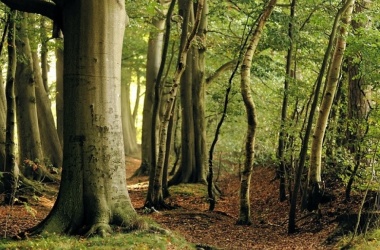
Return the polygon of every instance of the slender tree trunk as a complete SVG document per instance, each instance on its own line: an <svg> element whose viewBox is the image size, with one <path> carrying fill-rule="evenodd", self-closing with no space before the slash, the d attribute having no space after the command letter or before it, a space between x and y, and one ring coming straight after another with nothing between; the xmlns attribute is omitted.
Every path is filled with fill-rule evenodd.
<svg viewBox="0 0 380 250"><path fill-rule="evenodd" d="M27 31L27 15L25 12L19 25L16 42L17 54L17 64L15 81L16 83L16 94L17 116L17 121L19 144L19 153L21 163L25 160L40 161L41 164L44 157L43 156L38 124L37 109L36 105L37 103L35 92L35 80L33 72L33 65L31 52ZM42 178L42 173L40 168L36 169L32 169L31 167L25 167L21 169L24 175L28 178L33 178L39 180Z"/></svg>
<svg viewBox="0 0 380 250"><path fill-rule="evenodd" d="M63 120L64 122L63 113L64 104L63 99L63 67L64 61L63 48L59 47L63 44L59 43L58 42L58 46L55 51L56 59L56 119L58 136L60 141L60 145L64 145L63 138Z"/></svg>
<svg viewBox="0 0 380 250"><path fill-rule="evenodd" d="M281 113L281 124L279 137L278 152L279 167L278 172L278 176L280 180L279 195L279 201L286 201L286 189L287 163L285 157L285 147L287 135L286 129L287 115L288 98L289 84L292 80L294 76L292 68L293 59L294 41L294 35L293 37L294 29L294 21L296 4L296 0L292 0L291 5L290 21L288 27L289 47L287 52L286 67L286 72L284 85L283 96L282 108Z"/></svg>
<svg viewBox="0 0 380 250"><path fill-rule="evenodd" d="M166 152L166 145L168 130L168 126L174 105L174 101L177 95L178 88L180 84L180 80L183 73L185 71L188 53L192 42L196 34L199 24L203 7L204 0L199 0L198 3L197 13L193 27L193 30L189 34L185 44L181 48L178 61L176 70L173 77L173 83L169 94L170 94L169 98L167 102L165 102L164 109L165 111L163 119L160 123L160 136L158 156L157 163L154 170L150 174L150 179L147 197L145 205L147 207L152 207L159 208L164 206L162 187L162 182L163 170Z"/></svg>
<svg viewBox="0 0 380 250"><path fill-rule="evenodd" d="M8 64L6 88L6 94L7 110L6 114L7 118L6 127L5 168L4 170L5 174L4 178L5 194L4 204L14 204L15 195L17 188L18 179L19 175L19 170L16 161L15 126L16 122L15 115L16 111L14 90L14 86L16 66L15 34L15 24L14 19L16 15L16 11L12 11L9 15L8 23L9 27L8 34Z"/></svg>
<svg viewBox="0 0 380 250"><path fill-rule="evenodd" d="M346 46L347 27L351 21L351 16L355 0L349 0L345 3L348 5L342 18L343 23L340 27L339 35L337 36L336 43L326 79L326 86L319 111L319 115L317 120L312 142L311 149L310 165L308 177L309 182L308 185L308 210L312 211L318 209L323 190L323 186L321 174L322 170L322 150L323 140L325 133L331 108L339 79L343 57Z"/></svg>
<svg viewBox="0 0 380 250"><path fill-rule="evenodd" d="M156 155L152 152L156 149L157 127L151 125L158 123L152 119L158 119L154 115L155 98L160 98L155 96L155 86L160 84L157 80L158 74L162 59L163 41L163 32L165 25L165 19L161 17L161 13L156 15L152 22L154 29L149 35L147 58L146 75L146 82L144 102L143 113L142 133L141 152L141 165L136 174L138 175L142 174L147 175L152 167L156 160Z"/></svg>
<svg viewBox="0 0 380 250"><path fill-rule="evenodd" d="M136 131L133 120L131 111L130 92L131 73L129 72L122 71L121 95L122 111L122 122L123 130L124 146L125 150L124 151L125 155L131 155L137 152L138 148L137 142Z"/></svg>
<svg viewBox="0 0 380 250"><path fill-rule="evenodd" d="M40 160L45 160L50 163L55 167L62 167L62 158L63 156L62 147L59 140L57 131L55 125L53 114L51 108L51 103L48 94L45 89L42 76L41 77L38 55L36 51L33 51L32 54L34 73L36 87L35 89L37 104L38 123L40 132L41 139L41 143L45 159Z"/></svg>
<svg viewBox="0 0 380 250"><path fill-rule="evenodd" d="M40 58L41 62L41 73L43 85L47 93L49 92L48 79L49 66L48 63L48 49L47 45L48 41L48 38L46 30L46 18L42 16L40 18L40 27L41 47Z"/></svg>
<svg viewBox="0 0 380 250"><path fill-rule="evenodd" d="M241 175L240 198L240 204L239 217L236 224L243 225L248 225L252 224L250 206L250 198L249 194L250 190L250 184L253 168L254 156L254 152L256 133L257 120L256 115L257 114L251 91L251 74L250 74L253 56L255 52L263 31L265 25L276 4L277 0L270 0L264 11L260 16L255 30L251 37L246 51L244 55L241 67L241 92L246 110L247 114L247 132L245 140L245 158L243 171Z"/></svg>
<svg viewBox="0 0 380 250"><path fill-rule="evenodd" d="M335 17L331 33L329 39L329 43L325 52L324 56L315 86L315 90L308 117L304 136L302 140L302 144L299 156L299 162L295 172L295 177L294 186L292 194L290 207L289 214L288 233L294 233L296 230L296 225L295 223L298 194L301 184L301 179L303 172L307 154L309 141L313 123L314 117L315 112L317 107L322 82L330 55L332 50L336 35L340 18L343 13L348 6L344 5L338 12Z"/></svg>

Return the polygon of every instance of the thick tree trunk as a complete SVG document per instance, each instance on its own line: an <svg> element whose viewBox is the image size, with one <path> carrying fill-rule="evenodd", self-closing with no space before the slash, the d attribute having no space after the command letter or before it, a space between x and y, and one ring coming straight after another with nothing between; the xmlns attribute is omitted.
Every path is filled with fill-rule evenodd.
<svg viewBox="0 0 380 250"><path fill-rule="evenodd" d="M111 230L110 225L116 225L123 226L131 230L141 226L137 214L132 206L127 190L124 151L122 131L120 91L121 61L122 44L126 18L124 1L84 0L68 2L63 8L64 23L65 31L64 54L66 59L64 66L64 98L65 102L64 117L64 158L61 185L57 200L48 217L29 232L34 233L44 232L57 233L82 233L89 235L96 233L104 235Z"/></svg>
<svg viewBox="0 0 380 250"><path fill-rule="evenodd" d="M199 43L197 47L192 47L189 51L187 66L181 81L181 97L182 113L181 154L181 161L179 169L170 181L168 185L173 185L181 183L194 183L198 182L202 183L206 183L205 170L206 159L205 130L204 91L204 75L205 59L204 55L205 49L205 32L207 25L207 17L206 13L207 9L203 8L201 21L198 29L197 36ZM180 1L180 11L183 10L184 15L189 15L183 17L184 21L183 25L187 26L194 22L194 12L196 12L196 5L189 5L189 10L187 10L186 1ZM186 41L186 32L183 32L182 43ZM187 31L190 27L182 27Z"/></svg>
<svg viewBox="0 0 380 250"><path fill-rule="evenodd" d="M353 7L355 0L349 0L345 3L348 6L342 19L343 24L340 27L339 35L337 38L335 47L328 72L325 90L321 103L312 142L311 149L310 165L308 177L308 210L312 211L318 209L320 201L323 191L323 187L321 174L322 170L322 150L323 140L325 133L330 112L338 83L341 66L346 45L347 27L350 24Z"/></svg>
<svg viewBox="0 0 380 250"><path fill-rule="evenodd" d="M251 74L250 74L253 55L254 55L266 22L272 12L277 1L275 0L270 0L267 6L258 20L257 26L251 38L244 56L241 67L241 92L246 110L247 114L247 132L245 140L245 158L243 171L241 175L240 198L240 204L239 217L236 224L243 225L248 225L252 224L250 206L250 198L249 194L250 190L250 184L253 168L254 156L254 152L256 133L257 120L256 117L256 110L251 91Z"/></svg>
<svg viewBox="0 0 380 250"><path fill-rule="evenodd" d="M44 157L43 156L38 124L35 89L35 81L33 71L33 65L31 52L27 31L27 14L24 13L19 25L18 31L19 31L16 37L17 59L17 65L15 81L16 85L17 124L19 143L19 149L20 163L25 160L40 161L41 164ZM42 177L41 168L33 169L30 167L24 167L20 169L27 178L41 179Z"/></svg>

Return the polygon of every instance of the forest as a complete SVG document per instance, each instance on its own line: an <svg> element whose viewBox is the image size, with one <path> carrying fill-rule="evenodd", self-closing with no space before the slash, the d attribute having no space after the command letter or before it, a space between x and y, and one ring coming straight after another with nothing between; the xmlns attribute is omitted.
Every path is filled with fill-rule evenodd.
<svg viewBox="0 0 380 250"><path fill-rule="evenodd" d="M380 112L377 88L380 83L380 2L370 0L78 0L0 0L0 249L376 249L380 248L380 181Z"/></svg>

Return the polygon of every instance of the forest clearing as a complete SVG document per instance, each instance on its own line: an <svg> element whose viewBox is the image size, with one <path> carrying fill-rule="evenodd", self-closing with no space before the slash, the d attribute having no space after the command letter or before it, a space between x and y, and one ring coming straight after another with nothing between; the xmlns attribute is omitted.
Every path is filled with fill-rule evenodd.
<svg viewBox="0 0 380 250"><path fill-rule="evenodd" d="M278 202L278 180L274 180L275 172L271 167L256 167L252 179L251 198L254 222L251 226L235 225L238 217L238 203L239 179L237 175L225 172L220 179L219 184L223 194L217 202L216 209L212 212L208 211L207 195L204 184L183 184L179 187L173 187L172 196L166 201L175 209L157 211L146 215L143 208L146 196L147 184L147 177L136 177L130 178L135 171L140 165L139 159L129 157L127 161L128 187L132 202L138 213L150 217L163 227L180 234L188 241L205 249L245 250L254 249L339 249L343 246L341 240L341 234L333 235L339 228L337 218L342 214L356 211L360 204L359 196L355 196L350 204L343 204L344 188L336 188L334 192L334 201L329 201L322 206L322 217L320 222L316 224L316 216L307 212L301 213L298 223L300 229L297 233L289 235L287 231L287 220L289 208L288 202ZM0 206L0 235L13 236L35 225L47 215L54 203L54 197L47 195L34 200L30 197L30 203L12 206ZM129 249L127 245L119 249Z"/></svg>

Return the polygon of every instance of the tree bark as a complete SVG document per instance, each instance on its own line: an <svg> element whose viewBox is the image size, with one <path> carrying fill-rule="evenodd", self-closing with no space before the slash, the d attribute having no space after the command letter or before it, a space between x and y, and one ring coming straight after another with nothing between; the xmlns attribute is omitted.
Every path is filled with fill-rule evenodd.
<svg viewBox="0 0 380 250"><path fill-rule="evenodd" d="M338 83L344 52L346 47L347 25L349 25L351 21L351 16L355 0L348 0L345 5L347 6L344 14L342 18L343 23L340 27L339 35L337 36L336 43L328 72L325 90L321 103L312 142L311 149L310 166L308 176L309 183L308 184L308 211L317 210L323 193L323 186L321 174L322 172L322 146L330 112Z"/></svg>
<svg viewBox="0 0 380 250"><path fill-rule="evenodd" d="M63 120L64 122L63 113L64 106L63 95L63 74L64 54L63 50L62 45L59 41L58 46L55 51L56 59L56 115L57 131L59 140L61 145L64 145L63 136Z"/></svg>
<svg viewBox="0 0 380 250"><path fill-rule="evenodd" d="M145 204L146 207L152 207L159 208L165 206L163 199L162 180L164 163L165 159L166 151L166 144L168 132L168 126L173 109L175 99L177 95L178 88L180 84L180 80L182 75L185 71L188 53L192 42L196 34L199 24L204 2L203 0L199 0L198 5L197 12L195 20L192 31L189 34L185 44L182 47L178 59L177 67L173 77L173 83L171 89L169 93L169 97L168 101L164 105L164 115L160 125L160 135L158 155L157 163L154 170L150 172L150 180L148 190L147 198Z"/></svg>
<svg viewBox="0 0 380 250"><path fill-rule="evenodd" d="M136 174L139 175L148 175L150 170L156 159L156 155L153 155L153 147L156 149L157 128L152 126L152 124L158 123L152 119L156 119L153 114L155 102L155 89L156 84L160 85L157 78L162 59L163 39L164 34L163 32L165 25L165 19L159 13L152 21L154 29L149 35L146 71L146 84L144 101L143 112L142 134L141 151L141 165Z"/></svg>
<svg viewBox="0 0 380 250"><path fill-rule="evenodd" d="M17 59L16 78L15 76L17 115L17 123L19 143L19 151L20 161L29 160L41 163L44 158L41 144L37 113L35 87L36 82L34 77L32 56L27 31L27 15L25 12L19 25L18 31L19 31L16 37ZM27 166L21 168L22 173L28 178L40 180L42 177L42 172L40 168L34 169Z"/></svg>
<svg viewBox="0 0 380 250"><path fill-rule="evenodd" d="M80 0L67 2L64 6L62 16L69 17L64 19L65 34L64 49L64 55L66 59L64 65L64 98L65 102L64 117L64 158L61 185L57 200L52 210L46 219L26 233L33 234L45 232L54 233L79 233L87 235L97 234L106 235L111 229L110 225L124 226L130 230L146 225L138 217L132 205L127 191L124 150L122 133L120 91L121 57L123 34L125 27L126 17L124 1Z"/></svg>
<svg viewBox="0 0 380 250"><path fill-rule="evenodd" d="M41 72L38 55L36 51L33 51L32 54L34 73L36 88L35 88L37 108L38 122L40 132L42 149L45 159L40 159L52 164L52 166L60 168L62 165L62 158L63 156L62 147L59 140L57 131L55 125L53 114L51 108L51 103L48 94L45 89Z"/></svg>
<svg viewBox="0 0 380 250"><path fill-rule="evenodd" d="M19 171L18 166L16 160L15 127L16 121L15 116L16 112L15 97L14 93L15 77L16 66L15 33L15 24L14 19L16 15L16 11L13 11L9 14L8 21L9 28L8 33L8 65L6 85L6 101L7 105L6 120L6 133L5 156L5 167L4 171L5 173L4 180L5 192L5 196L4 203L10 205L14 203L18 180L19 175Z"/></svg>
<svg viewBox="0 0 380 250"><path fill-rule="evenodd" d="M250 198L249 194L250 190L250 184L253 168L254 156L254 152L256 133L257 120L256 115L257 114L251 91L251 76L250 72L252 63L252 59L260 39L265 25L276 4L277 0L270 0L268 4L258 20L256 28L251 37L248 46L244 55L241 67L241 92L246 110L247 114L247 131L245 141L245 158L243 170L241 175L240 198L240 202L239 217L236 224L243 225L248 225L252 224L250 205Z"/></svg>
<svg viewBox="0 0 380 250"><path fill-rule="evenodd" d="M122 123L123 129L124 147L124 151L125 155L131 155L137 152L138 148L136 134L136 130L134 124L133 118L132 117L130 97L130 91L131 73L123 71L122 74L121 95L122 111Z"/></svg>
<svg viewBox="0 0 380 250"><path fill-rule="evenodd" d="M328 46L327 46L318 76L315 86L314 94L311 105L307 122L304 136L302 142L301 149L299 155L299 162L297 167L295 171L295 175L294 186L292 194L290 207L289 214L288 233L294 233L296 230L296 223L295 225L298 192L300 188L301 184L301 179L303 172L307 154L309 141L313 124L315 111L316 111L319 99L319 95L322 83L327 66L334 43L337 31L340 18L348 5L344 5L337 13L335 17L332 29L330 34Z"/></svg>

